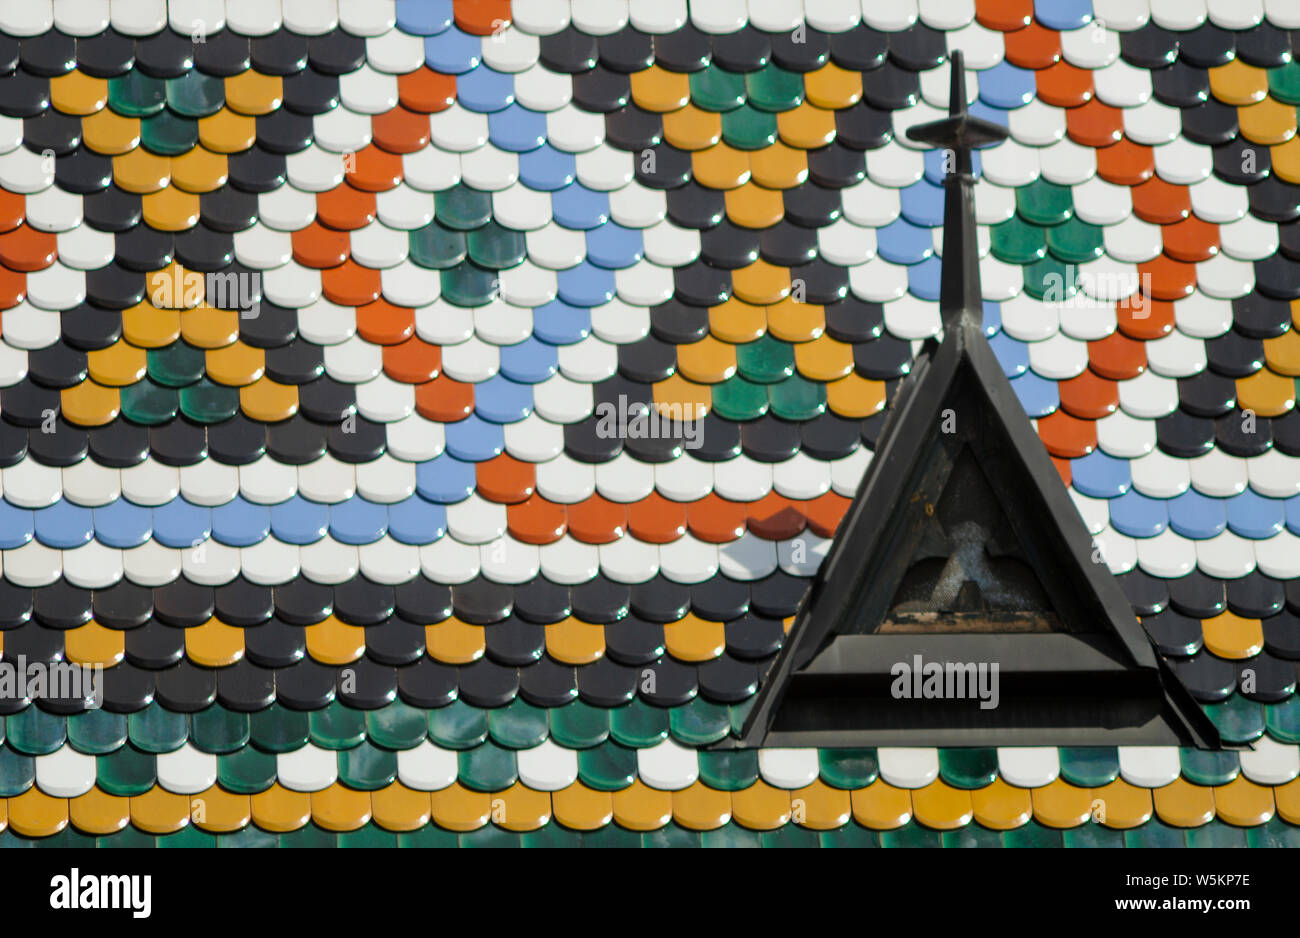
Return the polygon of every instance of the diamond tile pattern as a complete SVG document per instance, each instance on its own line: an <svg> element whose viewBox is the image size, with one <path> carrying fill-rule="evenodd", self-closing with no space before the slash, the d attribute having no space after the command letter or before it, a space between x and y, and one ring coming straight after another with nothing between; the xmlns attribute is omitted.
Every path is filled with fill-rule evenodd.
<svg viewBox="0 0 1300 938"><path fill-rule="evenodd" d="M50 699L0 701L0 840L203 845L1295 845L1300 843L1300 416L1294 414L1300 368L1300 21L1284 3L1191 5L979 0L972 4L733 3L440 0L114 1L89 20L61 2L30 0L0 12L0 650L5 658L104 665L104 709ZM976 193L987 336L1104 556L1160 651L1240 754L1151 749L709 751L738 727L869 462L886 407L921 341L938 333L943 164L903 133L947 109L949 50L965 51L971 112L1010 127L1011 139L979 155ZM629 430L648 413L664 433Z"/></svg>

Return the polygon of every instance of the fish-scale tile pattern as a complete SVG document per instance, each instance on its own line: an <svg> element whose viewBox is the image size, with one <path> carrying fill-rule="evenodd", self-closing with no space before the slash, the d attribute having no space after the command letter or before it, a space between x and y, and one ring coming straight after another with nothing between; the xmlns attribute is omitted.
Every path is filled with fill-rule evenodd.
<svg viewBox="0 0 1300 938"><path fill-rule="evenodd" d="M1215 0L1198 16L1139 3L723 3L431 0L227 3L106 2L98 19L34 0L0 13L0 646L3 659L104 665L104 709L52 698L0 700L0 838L247 844L1166 845L1297 843L1300 427L1294 412L1300 359L1298 19L1280 2L1258 14ZM986 334L1103 554L1158 648L1240 754L1168 750L708 751L739 725L870 460L886 407L922 341L937 335L943 162L904 136L948 107L947 52L965 51L970 111L1009 127L1011 139L978 155L976 193Z"/></svg>

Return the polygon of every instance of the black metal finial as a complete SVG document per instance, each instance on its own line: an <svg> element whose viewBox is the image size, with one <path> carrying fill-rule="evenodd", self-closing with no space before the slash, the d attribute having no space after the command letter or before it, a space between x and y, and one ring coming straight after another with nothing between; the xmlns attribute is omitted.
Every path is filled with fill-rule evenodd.
<svg viewBox="0 0 1300 938"><path fill-rule="evenodd" d="M982 316L982 300L973 194L974 178L971 152L973 148L1004 140L1010 134L1001 125L967 114L963 55L959 50L950 54L951 66L949 117L910 128L906 133L909 139L945 149L945 180L944 246L941 284L940 311L946 328L964 322L979 327Z"/></svg>

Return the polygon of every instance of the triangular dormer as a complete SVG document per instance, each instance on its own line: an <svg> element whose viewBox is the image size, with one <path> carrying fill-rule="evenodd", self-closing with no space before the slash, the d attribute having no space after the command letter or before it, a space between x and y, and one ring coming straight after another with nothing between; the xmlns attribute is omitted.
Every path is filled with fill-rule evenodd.
<svg viewBox="0 0 1300 938"><path fill-rule="evenodd" d="M965 114L961 53L953 53L951 117L910 131L912 138L950 148L941 311L945 322L941 342L929 341L893 402L866 477L743 727L740 746L1005 746L1178 745L1218 748L1216 728L1159 657L1085 527L983 334L973 208L970 148L1003 138L1005 129Z"/></svg>

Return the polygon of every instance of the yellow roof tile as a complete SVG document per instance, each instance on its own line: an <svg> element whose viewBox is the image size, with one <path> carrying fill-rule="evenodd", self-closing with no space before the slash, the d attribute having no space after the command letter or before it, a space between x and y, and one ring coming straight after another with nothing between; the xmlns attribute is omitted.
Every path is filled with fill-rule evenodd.
<svg viewBox="0 0 1300 938"><path fill-rule="evenodd" d="M214 191L227 183L229 173L227 157L223 154L215 153L201 146L196 146L185 154L172 159L172 184L184 191L198 194Z"/></svg>
<svg viewBox="0 0 1300 938"><path fill-rule="evenodd" d="M396 781L388 786L371 793L371 804L375 822L387 830L398 832L407 832L417 830L427 825L431 816L432 804L429 792L413 790Z"/></svg>
<svg viewBox="0 0 1300 938"><path fill-rule="evenodd" d="M134 384L145 376L147 369L147 356L145 350L136 346L125 340L119 339L112 346L87 352L87 363L89 376L100 384L110 387L119 387Z"/></svg>
<svg viewBox="0 0 1300 938"><path fill-rule="evenodd" d="M250 797L252 818L259 827L273 833L285 833L301 829L311 819L311 797L309 793L290 790L275 782L269 788Z"/></svg>
<svg viewBox="0 0 1300 938"><path fill-rule="evenodd" d="M1052 828L1072 828L1084 823L1091 817L1093 798L1091 789L1076 787L1058 778L1049 784L1032 790L1032 800L1034 815L1039 823Z"/></svg>
<svg viewBox="0 0 1300 938"><path fill-rule="evenodd" d="M1295 136L1297 123L1296 108L1270 97L1251 105L1238 108L1239 127L1242 135L1255 143L1274 145L1283 143Z"/></svg>
<svg viewBox="0 0 1300 938"><path fill-rule="evenodd" d="M438 827L456 831L477 830L487 823L487 819L491 814L491 796L485 791L471 791L458 782L453 782L445 788L428 796L433 805L433 820L438 822Z"/></svg>
<svg viewBox="0 0 1300 938"><path fill-rule="evenodd" d="M673 817L679 825L694 830L711 830L719 828L726 824L731 816L731 798L729 793L710 788L699 780L686 788L672 793Z"/></svg>
<svg viewBox="0 0 1300 938"><path fill-rule="evenodd" d="M670 417L674 420L691 420L704 418L711 407L711 393L708 386L691 382L680 375L675 374L662 381L654 383L653 387L655 407L661 417Z"/></svg>
<svg viewBox="0 0 1300 938"><path fill-rule="evenodd" d="M706 148L697 150L692 155L692 168L695 181L712 189L725 190L736 188L748 181L751 176L749 154L731 147L725 143L718 142Z"/></svg>
<svg viewBox="0 0 1300 938"><path fill-rule="evenodd" d="M812 380L824 383L834 381L851 374L854 366L853 349L851 345L839 341L823 333L813 340L808 342L796 343L793 348L797 368L801 374Z"/></svg>
<svg viewBox="0 0 1300 938"><path fill-rule="evenodd" d="M629 786L612 794L613 816L620 825L630 830L641 832L659 830L672 819L673 796L671 792L652 789L638 778Z"/></svg>
<svg viewBox="0 0 1300 938"><path fill-rule="evenodd" d="M203 667L217 668L234 664L242 659L245 650L243 630L226 624L213 617L201 626L186 628L185 633L186 656L193 662ZM192 549L197 551L204 548L200 546Z"/></svg>
<svg viewBox="0 0 1300 938"><path fill-rule="evenodd" d="M88 379L73 387L60 391L61 412L65 419L74 424L81 426L102 426L114 420L120 412L120 396L117 388L111 388L102 386L92 380Z"/></svg>
<svg viewBox="0 0 1300 938"><path fill-rule="evenodd" d="M177 311L169 309L159 309L146 301L122 312L123 336L131 344L146 348L160 348L169 345L180 337L180 317Z"/></svg>
<svg viewBox="0 0 1300 938"><path fill-rule="evenodd" d="M141 125L139 119L122 117L108 108L104 108L82 119L82 139L85 144L97 153L115 157L129 152L138 147L141 137Z"/></svg>
<svg viewBox="0 0 1300 938"><path fill-rule="evenodd" d="M825 327L825 319L824 308L820 305L800 302L790 295L778 302L767 307L767 331L773 336L786 342L797 343L808 342L823 334Z"/></svg>
<svg viewBox="0 0 1300 938"><path fill-rule="evenodd" d="M250 385L240 388L240 408L248 418L265 423L273 423L287 419L297 413L299 407L298 386L281 384L264 375Z"/></svg>
<svg viewBox="0 0 1300 938"><path fill-rule="evenodd" d="M99 664L107 668L116 665L124 658L124 644L125 632L104 627L97 622L91 621L79 627L64 632L65 653L69 662L85 665Z"/></svg>
<svg viewBox="0 0 1300 938"><path fill-rule="evenodd" d="M1214 97L1225 104L1236 106L1250 105L1263 100L1268 95L1268 81L1266 69L1249 65L1237 58L1222 66L1209 68L1210 90Z"/></svg>
<svg viewBox="0 0 1300 938"><path fill-rule="evenodd" d="M1202 620L1202 628L1206 648L1219 657L1236 660L1254 657L1263 649L1263 634L1260 620L1242 617L1226 609L1222 614Z"/></svg>
<svg viewBox="0 0 1300 938"><path fill-rule="evenodd" d="M693 343L678 345L677 350L677 366L679 373L690 380L705 384L718 383L731 377L736 373L737 365L734 345L720 341L712 335L707 335L702 339Z"/></svg>
<svg viewBox="0 0 1300 938"><path fill-rule="evenodd" d="M711 334L721 341L734 344L743 344L760 338L766 332L766 310L762 307L746 303L733 296L722 304L709 308L709 326Z"/></svg>
<svg viewBox="0 0 1300 938"><path fill-rule="evenodd" d="M592 789L580 782L576 782L566 788L552 793L552 804L555 820L571 830L588 831L600 829L613 820L613 801L611 793Z"/></svg>
<svg viewBox="0 0 1300 938"><path fill-rule="evenodd" d="M676 659L689 662L701 662L718 658L726 648L725 624L700 618L692 612L677 621L663 625L666 650Z"/></svg>
<svg viewBox="0 0 1300 938"><path fill-rule="evenodd" d="M370 793L351 789L336 782L325 789L311 793L311 815L316 824L330 831L342 832L360 829L370 820L372 812Z"/></svg>
<svg viewBox="0 0 1300 938"><path fill-rule="evenodd" d="M142 795L130 797L131 820L134 825L147 833L159 835L173 833L180 830L190 822L191 796L174 793L156 785Z"/></svg>
<svg viewBox="0 0 1300 938"><path fill-rule="evenodd" d="M95 836L103 836L113 834L125 828L130 821L130 804L128 798L111 795L94 786L88 793L68 800L69 818L75 827L84 833Z"/></svg>
<svg viewBox="0 0 1300 938"><path fill-rule="evenodd" d="M219 786L215 785L191 799L191 820L202 829L214 833L230 833L241 830L250 822L252 814L250 797L246 794L239 794L226 791Z"/></svg>
<svg viewBox="0 0 1300 938"><path fill-rule="evenodd" d="M1021 827L1032 817L1033 805L1030 790L1013 786L998 777L990 784L982 788L971 790L970 795L974 819L987 828L995 830L1009 830Z"/></svg>
<svg viewBox="0 0 1300 938"><path fill-rule="evenodd" d="M872 785L851 792L851 801L854 819L860 824L875 830L892 830L907 824L912 816L912 801L908 790L894 787L878 778Z"/></svg>
<svg viewBox="0 0 1300 938"><path fill-rule="evenodd" d="M666 112L675 111L687 105L690 98L689 76L685 73L671 72L657 65L631 74L630 79L632 96L637 105L646 110L654 112Z"/></svg>
<svg viewBox="0 0 1300 938"><path fill-rule="evenodd" d="M768 305L776 303L791 293L791 279L789 269L771 264L760 258L749 265L731 272L734 294L743 301L759 305Z"/></svg>
<svg viewBox="0 0 1300 938"><path fill-rule="evenodd" d="M1300 183L1300 138L1293 136L1290 140L1270 148L1272 172L1288 183Z"/></svg>
<svg viewBox="0 0 1300 938"><path fill-rule="evenodd" d="M485 650L484 627L463 622L453 616L440 623L426 626L427 653L439 661L449 664L468 664L481 658Z"/></svg>
<svg viewBox="0 0 1300 938"><path fill-rule="evenodd" d="M778 132L781 140L790 146L802 149L814 149L827 145L834 139L836 131L834 112L806 102L791 110L782 112L777 115Z"/></svg>
<svg viewBox="0 0 1300 938"><path fill-rule="evenodd" d="M499 827L516 832L534 831L544 826L550 821L552 809L550 796L547 792L532 790L519 781L510 787L492 795L492 819Z"/></svg>
<svg viewBox="0 0 1300 938"><path fill-rule="evenodd" d="M239 315L237 311L221 309L204 304L196 308L183 310L180 315L181 333L185 340L195 347L205 349L221 348L235 341L238 337L238 327Z"/></svg>
<svg viewBox="0 0 1300 938"><path fill-rule="evenodd" d="M1300 825L1300 777L1283 785L1275 786L1273 792L1278 815L1289 824Z"/></svg>
<svg viewBox="0 0 1300 938"><path fill-rule="evenodd" d="M862 76L860 72L842 68L831 62L804 75L805 93L808 101L820 108L835 110L851 106L861 99L863 92Z"/></svg>
<svg viewBox="0 0 1300 938"><path fill-rule="evenodd" d="M809 785L791 792L791 818L798 825L815 830L830 830L837 829L848 823L852 815L852 805L850 791L833 788L818 779Z"/></svg>
<svg viewBox="0 0 1300 938"><path fill-rule="evenodd" d="M772 226L784 216L784 201L780 191L759 186L752 181L741 186L724 192L726 215L733 223L745 228L760 229Z"/></svg>
<svg viewBox="0 0 1300 938"><path fill-rule="evenodd" d="M1242 774L1228 784L1214 787L1214 806L1219 819L1235 826L1244 827L1256 826L1268 822L1276 812L1273 789L1250 781Z"/></svg>
<svg viewBox="0 0 1300 938"><path fill-rule="evenodd" d="M239 74L225 79L225 101L230 108L244 115L266 115L278 109L283 99L283 83L279 76L264 75L251 68Z"/></svg>
<svg viewBox="0 0 1300 938"><path fill-rule="evenodd" d="M9 798L7 806L9 825L13 831L28 837L46 837L59 832L67 826L69 817L68 799L51 797L34 786L22 794Z"/></svg>
<svg viewBox="0 0 1300 938"><path fill-rule="evenodd" d="M775 788L759 778L749 788L732 792L732 814L735 821L752 830L772 830L782 827L791 820L791 791Z"/></svg>
<svg viewBox="0 0 1300 938"><path fill-rule="evenodd" d="M1213 819L1215 812L1214 788L1195 785L1180 777L1169 785L1153 790L1154 807L1161 820L1172 826L1187 828L1201 826Z"/></svg>
<svg viewBox="0 0 1300 938"><path fill-rule="evenodd" d="M1150 790L1132 785L1120 777L1103 787L1093 789L1093 799L1094 807L1091 813L1095 820L1110 828L1123 830L1139 827L1151 819L1153 812L1153 802Z"/></svg>
<svg viewBox="0 0 1300 938"><path fill-rule="evenodd" d="M1253 411L1260 417L1280 417L1291 411L1295 404L1295 383L1292 378L1277 374L1269 369L1263 367L1253 375L1236 380L1239 409Z"/></svg>
<svg viewBox="0 0 1300 938"><path fill-rule="evenodd" d="M198 223L200 212L200 198L198 194L187 192L170 185L164 189L144 195L142 199L142 215L145 222L151 227L160 231L177 232L189 230Z"/></svg>
<svg viewBox="0 0 1300 938"><path fill-rule="evenodd" d="M332 614L324 620L304 628L307 652L315 660L326 665L344 665L358 660L365 653L365 631L363 627L346 624Z"/></svg>
<svg viewBox="0 0 1300 938"><path fill-rule="evenodd" d="M917 821L937 830L956 830L968 824L973 816L973 806L969 791L952 787L940 778L926 786L911 791L914 815Z"/></svg>
<svg viewBox="0 0 1300 938"><path fill-rule="evenodd" d="M50 79L51 104L60 112L75 116L88 116L104 109L108 95L108 84L106 79L97 78L75 69L70 72Z"/></svg>
<svg viewBox="0 0 1300 938"><path fill-rule="evenodd" d="M252 146L256 137L256 125L254 117L239 114L224 106L221 111L199 120L199 140L202 145L213 152L226 154L242 152Z"/></svg>
<svg viewBox="0 0 1300 938"><path fill-rule="evenodd" d="M114 180L119 187L131 193L144 194L160 191L166 187L170 179L170 158L156 155L141 147L137 147L129 152L113 157L113 170Z"/></svg>
<svg viewBox="0 0 1300 938"><path fill-rule="evenodd" d="M827 384L827 401L832 411L842 417L853 419L865 418L883 410L886 402L886 382L863 378L857 374L850 374L845 377Z"/></svg>
<svg viewBox="0 0 1300 938"><path fill-rule="evenodd" d="M673 146L685 151L696 151L706 149L718 144L721 139L721 115L702 110L690 104L678 110L664 114L662 118L664 139Z"/></svg>
<svg viewBox="0 0 1300 938"><path fill-rule="evenodd" d="M265 371L265 353L263 349L247 345L239 340L220 348L207 350L205 357L205 364L207 376L214 381L229 386L243 387L251 384L259 379Z"/></svg>
<svg viewBox="0 0 1300 938"><path fill-rule="evenodd" d="M1263 340L1266 362L1272 371L1291 377L1300 377L1300 330L1293 328L1279 336Z"/></svg>
<svg viewBox="0 0 1300 938"><path fill-rule="evenodd" d="M585 623L572 615L561 621L545 626L546 644L547 654L564 664L579 665L591 663L603 656L605 652L604 626Z"/></svg>
<svg viewBox="0 0 1300 938"><path fill-rule="evenodd" d="M769 146L749 153L753 181L759 185L771 189L781 190L795 187L806 181L808 177L807 151L789 146L779 140Z"/></svg>

